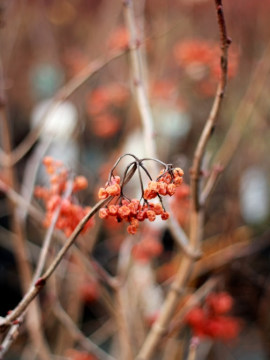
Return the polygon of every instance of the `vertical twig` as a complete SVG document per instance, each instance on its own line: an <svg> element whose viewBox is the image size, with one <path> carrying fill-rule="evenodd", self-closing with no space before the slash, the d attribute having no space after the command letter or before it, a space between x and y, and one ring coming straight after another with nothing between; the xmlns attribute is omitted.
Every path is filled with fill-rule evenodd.
<svg viewBox="0 0 270 360"><path fill-rule="evenodd" d="M11 220L11 224L13 231L16 235L16 243L14 243L14 251L16 260L23 293L26 293L31 282L32 276L32 271L29 263L27 247L26 246L23 225L20 221L16 207L12 202L9 202L9 206L11 210L12 217ZM45 360L50 360L50 352L42 332L41 323L40 310L37 300L32 304L31 311L27 317L27 325L31 339L35 343L36 343L39 350L40 357ZM1 83L0 96L0 119L2 127L1 136L2 134L2 142L5 153L9 156L12 150L10 131L6 110L6 101L3 86L3 79L2 64L0 64L0 79ZM6 170L9 186L16 191L17 185L15 170L12 166L8 166ZM6 346L10 345L10 341L7 341Z"/></svg>
<svg viewBox="0 0 270 360"><path fill-rule="evenodd" d="M225 22L221 0L215 0L220 35L221 57L221 75L212 107L208 118L206 122L195 151L192 169L191 182L191 186L192 208L190 224L190 249L194 252L200 251L200 247L203 231L203 218L204 213L200 203L200 192L199 185L200 181L201 164L205 149L214 128L225 90L227 77L227 67L228 47L230 42L227 36ZM159 317L153 326L135 360L149 360L152 356L156 348L161 337L166 331L180 297L185 292L185 286L191 275L193 269L194 259L185 253L170 290L161 309Z"/></svg>
<svg viewBox="0 0 270 360"><path fill-rule="evenodd" d="M268 78L270 67L270 44L268 44L250 79L248 88L236 112L232 123L223 142L214 158L213 163L214 165L209 178L203 190L201 199L202 203L205 203L212 192L217 183L221 173L216 167L223 169L227 167L234 154L241 139L245 129L255 107L255 105L262 93Z"/></svg>
<svg viewBox="0 0 270 360"><path fill-rule="evenodd" d="M147 71L144 71L142 61L141 46L141 42L138 37L135 20L133 5L133 0L123 0L125 21L130 35L130 48L131 66L132 78L135 90L136 99L139 112L141 117L143 128L143 132L145 151L146 157L157 158L156 153L156 145L154 139L154 130L153 119L150 106L149 100L146 91L146 86L144 80L144 75Z"/></svg>

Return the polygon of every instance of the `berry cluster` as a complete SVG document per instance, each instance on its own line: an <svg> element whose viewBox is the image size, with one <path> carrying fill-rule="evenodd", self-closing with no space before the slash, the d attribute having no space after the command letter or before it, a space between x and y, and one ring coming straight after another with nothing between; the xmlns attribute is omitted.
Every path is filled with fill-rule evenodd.
<svg viewBox="0 0 270 360"><path fill-rule="evenodd" d="M147 219L151 222L155 220L157 216L160 216L162 220L167 220L170 216L165 210L162 203L161 195L163 196L167 195L171 196L175 193L176 187L182 183L183 173L182 169L178 168L174 168L170 165L167 165L157 160L154 160L160 163L165 167L155 181L153 181L148 171L142 162L150 159L138 159L133 155L125 154L133 157L136 160L129 164L126 170L122 182L119 176L113 175L113 172L122 157L117 161L109 176L109 179L104 187L100 188L98 194L99 199L105 199L112 197L106 207L100 209L99 214L100 218L105 219L112 217L114 217L118 222L125 221L129 223L127 230L130 234L135 234L137 231L139 223ZM125 185L135 173L138 169L142 194L140 199L128 199L123 193L123 189ZM146 173L150 180L146 189L143 186L141 172L141 168ZM157 196L161 202L149 202L149 200L156 198ZM129 179L128 178L131 172L132 173Z"/></svg>
<svg viewBox="0 0 270 360"><path fill-rule="evenodd" d="M109 138L113 136L120 131L122 123L121 114L121 109L126 105L129 95L128 90L123 86L117 83L111 83L97 88L89 93L86 100L86 109L91 118L91 130L95 136L103 138Z"/></svg>
<svg viewBox="0 0 270 360"><path fill-rule="evenodd" d="M48 156L44 158L43 163L50 178L50 186L49 188L38 186L35 189L35 196L43 200L46 208L46 213L44 221L44 226L49 228L55 211L60 206L61 206L59 215L56 224L56 228L62 230L68 238L81 220L89 211L91 207L83 207L75 203L73 198L70 196L67 198L63 199L64 192L66 191L69 178L68 172L62 162L55 160ZM88 184L87 179L82 176L77 176L73 181L71 195L79 191L87 188ZM93 226L93 221L91 218L86 224L82 232L86 232L89 228Z"/></svg>
<svg viewBox="0 0 270 360"><path fill-rule="evenodd" d="M147 187L144 192L144 199L149 200L154 198L159 195L163 195L163 196L167 195L171 196L175 194L176 188L176 187L181 185L183 181L183 177L184 173L182 169L180 168L176 168L170 171L168 171L162 170L159 177L158 176L157 181L151 181L149 182Z"/></svg>
<svg viewBox="0 0 270 360"><path fill-rule="evenodd" d="M215 83L220 77L221 68L220 65L220 51L218 43L207 41L200 39L193 39L182 42L176 43L173 53L176 64L184 68L188 76L193 80L197 81L199 91L208 96L212 95L215 90ZM235 77L238 69L239 57L239 53L236 48L230 48L228 67L228 77L231 78Z"/></svg>
<svg viewBox="0 0 270 360"><path fill-rule="evenodd" d="M137 231L140 222L146 219L150 221L154 221L157 215L161 216L162 220L168 220L169 215L163 208L161 204L157 203L149 203L142 205L138 199L126 200L128 199L122 199L121 204L112 204L100 209L99 214L100 218L105 219L109 218L110 216L115 218L118 222L125 221L129 223L127 230L130 234L135 234Z"/></svg>
<svg viewBox="0 0 270 360"><path fill-rule="evenodd" d="M206 299L204 308L198 306L193 308L187 315L185 320L188 325L192 328L194 335L202 337L206 336L226 341L233 339L238 335L240 328L239 320L226 314L231 310L233 304L233 300L231 296L225 292L220 292L222 293L210 294Z"/></svg>

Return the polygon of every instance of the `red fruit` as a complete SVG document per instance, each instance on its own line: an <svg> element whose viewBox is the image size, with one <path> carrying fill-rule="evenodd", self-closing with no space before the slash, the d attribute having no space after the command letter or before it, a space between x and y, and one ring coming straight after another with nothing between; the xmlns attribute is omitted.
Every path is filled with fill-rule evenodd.
<svg viewBox="0 0 270 360"><path fill-rule="evenodd" d="M90 303L97 300L98 299L100 294L98 284L94 281L88 281L90 282L86 282L81 286L80 290L80 294L82 298L85 302Z"/></svg>
<svg viewBox="0 0 270 360"><path fill-rule="evenodd" d="M144 190L144 199L149 200L155 198L157 196L157 192L148 188Z"/></svg>
<svg viewBox="0 0 270 360"><path fill-rule="evenodd" d="M59 204L60 204L61 200L60 196L56 195L54 195L48 200L47 205L48 212L49 211L53 212Z"/></svg>
<svg viewBox="0 0 270 360"><path fill-rule="evenodd" d="M155 203L157 204L153 204L153 209L156 215L161 215L163 211L163 208L161 204L159 203Z"/></svg>
<svg viewBox="0 0 270 360"><path fill-rule="evenodd" d="M78 191L86 189L88 187L88 183L87 179L83 176L78 176L74 179L73 190L74 191Z"/></svg>
<svg viewBox="0 0 270 360"><path fill-rule="evenodd" d="M176 185L172 183L170 184L168 184L167 189L167 194L170 196L174 195L176 190Z"/></svg>
<svg viewBox="0 0 270 360"><path fill-rule="evenodd" d="M142 210L138 212L136 217L138 221L144 221L147 216L146 213L146 211Z"/></svg>
<svg viewBox="0 0 270 360"><path fill-rule="evenodd" d="M175 177L179 176L177 177L182 177L184 175L184 171L180 168L174 168L173 173L173 174Z"/></svg>
<svg viewBox="0 0 270 360"><path fill-rule="evenodd" d="M162 221L163 220L167 220L169 217L169 213L165 211L161 214Z"/></svg>
<svg viewBox="0 0 270 360"><path fill-rule="evenodd" d="M51 166L53 164L54 160L52 157L48 156L47 156L43 158L43 164L46 166Z"/></svg>
<svg viewBox="0 0 270 360"><path fill-rule="evenodd" d="M240 329L240 325L239 320L231 317L223 317L221 322L222 326L222 333L221 331L220 338L223 340L231 340L237 337L239 333Z"/></svg>
<svg viewBox="0 0 270 360"><path fill-rule="evenodd" d="M161 195L165 196L167 193L167 184L163 182L160 182L158 193Z"/></svg>
<svg viewBox="0 0 270 360"><path fill-rule="evenodd" d="M99 216L101 219L105 219L108 218L109 214L109 212L107 208L101 208L99 211Z"/></svg>
<svg viewBox="0 0 270 360"><path fill-rule="evenodd" d="M116 184L113 184L107 187L106 190L108 194L112 196L116 196L120 195L121 189L119 184L115 183Z"/></svg>
<svg viewBox="0 0 270 360"><path fill-rule="evenodd" d="M223 326L219 318L209 318L206 323L205 326L204 331L205 335L206 335L213 338L222 338Z"/></svg>
<svg viewBox="0 0 270 360"><path fill-rule="evenodd" d="M130 210L128 206L126 205L124 205L120 207L118 211L119 216L122 218L128 217L130 214Z"/></svg>
<svg viewBox="0 0 270 360"><path fill-rule="evenodd" d="M196 326L203 326L205 322L206 318L206 316L202 308L198 307L195 307L189 311L185 318L186 323L190 325L191 327Z"/></svg>
<svg viewBox="0 0 270 360"><path fill-rule="evenodd" d="M153 191L157 192L159 188L159 183L155 181L150 181L148 184L148 189Z"/></svg>
<svg viewBox="0 0 270 360"><path fill-rule="evenodd" d="M156 213L152 210L147 210L146 213L148 220L152 222L156 219Z"/></svg>
<svg viewBox="0 0 270 360"><path fill-rule="evenodd" d="M114 205L109 205L108 208L109 215L116 216L118 212L118 207L120 206Z"/></svg>
<svg viewBox="0 0 270 360"><path fill-rule="evenodd" d="M133 225L129 225L127 228L128 233L132 234L132 235L136 234L138 228L136 227L138 226Z"/></svg>
<svg viewBox="0 0 270 360"><path fill-rule="evenodd" d="M98 198L101 199L106 199L109 195L106 190L105 188L100 188L98 194Z"/></svg>
<svg viewBox="0 0 270 360"><path fill-rule="evenodd" d="M210 294L207 298L206 301L209 306L214 313L218 315L221 315L226 313L230 311L232 307L233 303L233 300L231 296L225 292L221 292L223 293L214 294Z"/></svg>

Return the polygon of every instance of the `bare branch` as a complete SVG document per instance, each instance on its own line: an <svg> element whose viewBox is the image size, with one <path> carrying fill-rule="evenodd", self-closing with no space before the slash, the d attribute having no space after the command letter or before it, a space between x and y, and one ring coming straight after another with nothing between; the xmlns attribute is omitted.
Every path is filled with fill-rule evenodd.
<svg viewBox="0 0 270 360"><path fill-rule="evenodd" d="M0 151L0 161L3 166L7 166L9 167L15 165L31 148L37 140L42 131L48 117L57 109L60 104L74 93L81 86L95 74L106 66L111 62L115 60L120 57L126 53L125 51L121 51L112 54L109 58L101 59L96 60L92 62L77 75L73 78L56 93L50 106L47 110L40 122L39 126L28 134L24 140L9 154L5 153L7 152Z"/></svg>

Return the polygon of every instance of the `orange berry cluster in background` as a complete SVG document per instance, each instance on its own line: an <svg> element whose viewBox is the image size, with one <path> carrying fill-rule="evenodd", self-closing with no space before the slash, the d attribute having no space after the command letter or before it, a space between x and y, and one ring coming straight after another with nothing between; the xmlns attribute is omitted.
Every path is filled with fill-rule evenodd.
<svg viewBox="0 0 270 360"><path fill-rule="evenodd" d="M199 39L193 39L179 42L174 47L174 53L173 53L176 64L184 69L191 79L198 81L198 89L204 96L212 96L215 91L215 84L217 80L219 80L221 74L220 61L220 49L218 43ZM229 52L228 71L228 77L231 78L235 77L238 69L238 65L239 53L235 47L231 47Z"/></svg>
<svg viewBox="0 0 270 360"><path fill-rule="evenodd" d="M109 138L116 134L120 130L122 122L121 118L119 116L119 110L123 108L127 102L129 95L129 93L126 87L118 83L113 83L101 86L92 91L87 95L86 108L87 112L91 117L91 129L94 134L99 137L104 138Z"/></svg>
<svg viewBox="0 0 270 360"><path fill-rule="evenodd" d="M176 187L181 185L184 173L182 169L169 167L165 169L163 169L155 181L150 181L145 191L141 179L141 184L142 194L141 199L129 199L123 195L124 180L121 184L121 178L118 176L111 175L110 178L105 187L100 188L98 194L99 199L105 199L111 197L117 197L117 200L112 204L108 204L106 207L100 209L99 213L99 217L103 219L114 218L119 222L124 221L130 223L126 230L131 234L136 234L139 224L139 223L147 219L152 222L159 216L160 216L162 220L167 220L170 216L165 210L162 204L161 195L164 196L168 195L171 196L175 193ZM147 171L142 163L143 160L137 159L136 163L137 169L142 166L142 169ZM156 203L149 202L149 200L156 198L158 195L160 202ZM109 199L109 203L113 200L114 199Z"/></svg>
<svg viewBox="0 0 270 360"><path fill-rule="evenodd" d="M195 336L206 337L214 338L226 341L236 338L239 332L240 328L239 320L235 318L226 314L232 309L233 303L233 299L229 294L225 292L220 292L222 293L211 294L206 298L205 302L205 306L201 307L194 307L187 315L185 319L186 323L190 326Z"/></svg>
<svg viewBox="0 0 270 360"><path fill-rule="evenodd" d="M70 236L73 231L82 219L91 209L90 207L83 207L75 203L72 194L87 188L88 182L84 176L76 176L72 183L71 195L63 200L64 193L66 190L69 179L69 175L67 170L61 161L57 161L48 156L44 158L43 163L50 178L50 184L49 188L38 186L35 189L35 196L41 199L45 203L46 213L44 221L44 226L49 228L55 211L60 205L60 212L55 226L64 232L67 237ZM83 233L93 226L93 219L90 219L86 224L82 231Z"/></svg>

